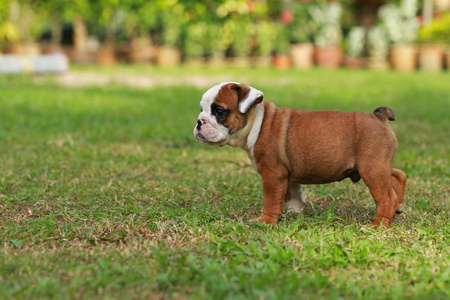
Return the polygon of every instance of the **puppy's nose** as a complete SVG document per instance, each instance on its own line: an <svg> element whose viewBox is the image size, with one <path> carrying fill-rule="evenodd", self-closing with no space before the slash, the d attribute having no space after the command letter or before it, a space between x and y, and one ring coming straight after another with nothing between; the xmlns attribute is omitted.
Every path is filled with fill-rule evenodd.
<svg viewBox="0 0 450 300"><path fill-rule="evenodd" d="M200 132L201 129L202 121L200 120L199 119L196 127L198 131L199 130Z"/></svg>

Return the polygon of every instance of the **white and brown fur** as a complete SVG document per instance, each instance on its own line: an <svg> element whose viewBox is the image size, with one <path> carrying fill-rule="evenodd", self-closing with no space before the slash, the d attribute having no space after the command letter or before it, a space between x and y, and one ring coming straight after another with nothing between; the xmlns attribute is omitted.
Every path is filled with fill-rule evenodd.
<svg viewBox="0 0 450 300"><path fill-rule="evenodd" d="M242 148L247 152L253 167L261 175L263 183L263 213L257 220L261 222L276 223L281 215L284 203L290 211L297 213L301 212L305 203L300 184L318 184L334 182L349 178L356 183L361 177L368 187L377 206L377 210L373 226L383 225L388 227L393 218L395 212L400 213L403 208L406 177L403 172L392 167L392 162L397 146L395 134L387 124L387 120L394 120L393 112L389 108L383 107L377 109L371 114L355 112L329 111L307 111L276 107L273 103L263 100L263 92L246 85L233 82L225 82L211 88L204 94L200 103L202 111L199 116L194 132L197 139L207 145L229 145Z"/></svg>

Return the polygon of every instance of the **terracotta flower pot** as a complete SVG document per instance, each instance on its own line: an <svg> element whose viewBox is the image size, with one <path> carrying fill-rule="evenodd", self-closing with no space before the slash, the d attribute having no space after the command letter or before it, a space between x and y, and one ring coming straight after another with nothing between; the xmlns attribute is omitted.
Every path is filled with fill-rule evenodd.
<svg viewBox="0 0 450 300"><path fill-rule="evenodd" d="M316 48L316 59L318 66L325 68L331 69L335 69L340 67L342 63L343 59L343 50L338 46L328 46L326 47L320 47Z"/></svg>
<svg viewBox="0 0 450 300"><path fill-rule="evenodd" d="M444 61L444 52L442 47L438 45L421 45L419 52L419 66L421 70L427 71L438 72L442 70Z"/></svg>
<svg viewBox="0 0 450 300"><path fill-rule="evenodd" d="M186 58L183 63L185 66L200 67L205 66L206 62L205 58L201 57L188 57L190 58Z"/></svg>
<svg viewBox="0 0 450 300"><path fill-rule="evenodd" d="M276 54L273 59L273 64L276 69L281 70L285 70L290 68L292 64L291 58L290 55L286 54Z"/></svg>
<svg viewBox="0 0 450 300"><path fill-rule="evenodd" d="M163 67L174 67L180 64L181 60L181 50L175 47L170 47L162 46L164 47L159 47L157 55L157 64Z"/></svg>
<svg viewBox="0 0 450 300"><path fill-rule="evenodd" d="M152 54L153 55L154 55L153 51L153 47L152 47L150 38L145 36L144 37L134 38L131 41L129 45L130 47L128 55L128 61L132 63L147 63L151 61Z"/></svg>
<svg viewBox="0 0 450 300"><path fill-rule="evenodd" d="M387 70L390 68L389 62L388 61L384 59L370 57L368 64L368 67L372 70L380 71Z"/></svg>
<svg viewBox="0 0 450 300"><path fill-rule="evenodd" d="M253 65L257 67L269 67L272 65L272 61L273 59L271 55L267 55L265 56L259 56L254 58L253 61Z"/></svg>
<svg viewBox="0 0 450 300"><path fill-rule="evenodd" d="M210 67L214 67L219 68L223 67L227 65L226 59L224 57L220 56L214 56L207 59L207 65Z"/></svg>
<svg viewBox="0 0 450 300"><path fill-rule="evenodd" d="M107 65L114 65L116 62L116 57L115 52L113 48L106 47L104 48L100 48L97 54L97 64L106 66Z"/></svg>
<svg viewBox="0 0 450 300"><path fill-rule="evenodd" d="M291 45L290 52L292 60L293 66L298 69L309 69L313 67L314 65L314 45L310 43L305 43L301 44L295 44Z"/></svg>
<svg viewBox="0 0 450 300"><path fill-rule="evenodd" d="M26 43L24 44L18 45L18 54L29 55L37 55L41 54L42 50L39 44L35 43Z"/></svg>
<svg viewBox="0 0 450 300"><path fill-rule="evenodd" d="M394 69L398 71L410 72L415 70L417 66L417 47L413 45L393 45L391 51L391 63Z"/></svg>
<svg viewBox="0 0 450 300"><path fill-rule="evenodd" d="M249 57L233 57L229 59L229 65L233 67L240 68L247 68L251 66L252 64L252 59Z"/></svg>
<svg viewBox="0 0 450 300"><path fill-rule="evenodd" d="M58 54L63 52L62 47L59 45L49 44L46 44L42 45L42 54Z"/></svg>
<svg viewBox="0 0 450 300"><path fill-rule="evenodd" d="M362 68L366 66L366 59L365 59L361 57L347 57L344 62L345 67L350 68L354 68L352 69L358 68Z"/></svg>
<svg viewBox="0 0 450 300"><path fill-rule="evenodd" d="M146 63L150 62L152 54L152 52L151 54L152 48L149 46L142 46L140 47L131 47L129 52L128 57L129 62L134 63Z"/></svg>

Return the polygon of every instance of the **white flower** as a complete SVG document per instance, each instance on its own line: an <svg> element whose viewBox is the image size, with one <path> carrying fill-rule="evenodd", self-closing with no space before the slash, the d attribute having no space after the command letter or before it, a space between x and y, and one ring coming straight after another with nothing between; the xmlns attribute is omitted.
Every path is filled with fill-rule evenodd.
<svg viewBox="0 0 450 300"><path fill-rule="evenodd" d="M386 31L383 27L377 26L375 26L370 29L368 33L368 42L370 50L370 53L372 57L379 60L383 60L386 59L388 52L389 47L389 43Z"/></svg>
<svg viewBox="0 0 450 300"><path fill-rule="evenodd" d="M357 57L361 55L363 51L364 47L365 39L365 29L362 27L357 26L352 28L351 29L348 36L348 55L351 57Z"/></svg>
<svg viewBox="0 0 450 300"><path fill-rule="evenodd" d="M322 7L314 6L309 9L309 11L317 27L315 35L315 42L317 46L322 47L339 44L342 38L342 33L340 23L342 13L342 9L339 3L331 3Z"/></svg>
<svg viewBox="0 0 450 300"><path fill-rule="evenodd" d="M396 44L405 44L414 42L417 37L417 33L419 26L419 24L416 18L417 6L417 0L402 0L402 1L399 7L392 4L387 4L381 7L378 14L387 32L390 41Z"/></svg>

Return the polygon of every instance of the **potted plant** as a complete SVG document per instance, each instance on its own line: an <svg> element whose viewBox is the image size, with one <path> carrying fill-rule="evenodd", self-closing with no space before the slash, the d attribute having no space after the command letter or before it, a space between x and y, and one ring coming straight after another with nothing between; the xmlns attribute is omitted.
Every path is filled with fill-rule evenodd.
<svg viewBox="0 0 450 300"><path fill-rule="evenodd" d="M13 52L13 46L21 40L20 30L16 27L14 23L8 20L4 20L6 21L0 22L0 51L2 51L5 53L9 53Z"/></svg>
<svg viewBox="0 0 450 300"><path fill-rule="evenodd" d="M373 26L368 32L368 39L369 53L370 57L368 66L372 69L379 70L385 70L389 68L389 64L387 59L389 52L389 40L386 31L384 27L378 26Z"/></svg>
<svg viewBox="0 0 450 300"><path fill-rule="evenodd" d="M272 55L274 51L277 37L276 29L274 23L270 21L262 21L257 24L256 37L256 45L257 43L256 52L256 56L254 62L255 65L261 67L267 67L271 65L272 61Z"/></svg>
<svg viewBox="0 0 450 300"><path fill-rule="evenodd" d="M204 59L206 52L207 26L206 22L200 22L191 24L186 28L186 32L184 44L184 51L185 58L184 63L188 65L199 66L204 64Z"/></svg>
<svg viewBox="0 0 450 300"><path fill-rule="evenodd" d="M232 35L231 48L233 55L232 62L234 66L241 67L248 67L251 65L251 61L250 56L252 51L253 45L254 28L253 24L245 19L238 20L231 20L227 23L230 29L231 35Z"/></svg>
<svg viewBox="0 0 450 300"><path fill-rule="evenodd" d="M95 61L94 53L96 53L96 50L93 52L90 51L89 43L89 39L88 32L85 20L80 16L78 15L73 18L72 27L73 25L73 54L70 60L75 63L82 64L94 63Z"/></svg>
<svg viewBox="0 0 450 300"><path fill-rule="evenodd" d="M262 20L255 24L255 48L253 60L253 65L260 67L270 66L272 62L272 57L275 41L275 31L273 22L265 20Z"/></svg>
<svg viewBox="0 0 450 300"><path fill-rule="evenodd" d="M447 51L447 67L450 67L450 48L446 49L450 44L450 13L444 14L438 19L433 20L428 24L419 29L419 42L421 42L419 53L419 65L422 70L433 71L438 71L442 70L443 65L444 51Z"/></svg>
<svg viewBox="0 0 450 300"><path fill-rule="evenodd" d="M289 25L291 45L290 50L293 66L299 69L310 69L314 64L314 46L311 42L312 28L310 17L308 10L309 5L305 3L293 2L293 20Z"/></svg>
<svg viewBox="0 0 450 300"><path fill-rule="evenodd" d="M417 47L412 43L416 42L419 25L416 17L417 7L417 0L402 0L399 6L390 3L381 7L379 11L379 16L390 40L393 44L391 50L391 62L394 68L395 69L401 71L412 71L416 69Z"/></svg>
<svg viewBox="0 0 450 300"><path fill-rule="evenodd" d="M25 55L36 55L41 53L41 47L36 42L42 30L43 19L45 18L34 12L30 4L25 2L11 1L0 8L0 53L3 49L4 52Z"/></svg>
<svg viewBox="0 0 450 300"><path fill-rule="evenodd" d="M127 61L133 63L149 63L154 55L156 51L155 51L152 39L149 33L149 28L155 28L158 21L158 9L153 2L133 3L123 2L124 10L122 13L124 14L124 22L122 30L128 42L122 46L122 50Z"/></svg>
<svg viewBox="0 0 450 300"><path fill-rule="evenodd" d="M225 50L229 44L229 39L228 41L223 27L217 23L210 22L207 25L205 45L205 53L208 59L208 65L215 67L221 67L225 65Z"/></svg>
<svg viewBox="0 0 450 300"><path fill-rule="evenodd" d="M277 69L284 70L290 68L292 63L291 58L289 54L290 45L289 38L289 33L285 24L277 23L275 29L276 27L276 32L275 49L274 47L275 53L273 61L274 67Z"/></svg>
<svg viewBox="0 0 450 300"><path fill-rule="evenodd" d="M159 66L166 67L173 67L179 65L181 61L181 51L179 46L181 39L181 25L180 17L174 12L167 9L161 12L162 32L162 45L159 47L157 55L157 62Z"/></svg>
<svg viewBox="0 0 450 300"><path fill-rule="evenodd" d="M365 65L365 61L362 56L364 49L366 37L366 31L363 27L355 26L350 29L347 40L347 55L345 61L345 66L352 68L359 68Z"/></svg>
<svg viewBox="0 0 450 300"><path fill-rule="evenodd" d="M105 36L103 45L98 49L97 56L97 63L101 65L111 65L115 64L117 60L115 52L116 36L116 31L118 26L120 3L114 0L105 0L101 1L92 2L91 6L94 12L93 15L93 19L98 19L98 23Z"/></svg>
<svg viewBox="0 0 450 300"><path fill-rule="evenodd" d="M340 21L342 13L342 9L339 3L333 2L319 6L312 6L309 10L315 25L314 40L316 47L316 59L319 66L327 68L337 68L341 65L343 58L343 52L340 46L342 38L342 32L340 24Z"/></svg>

